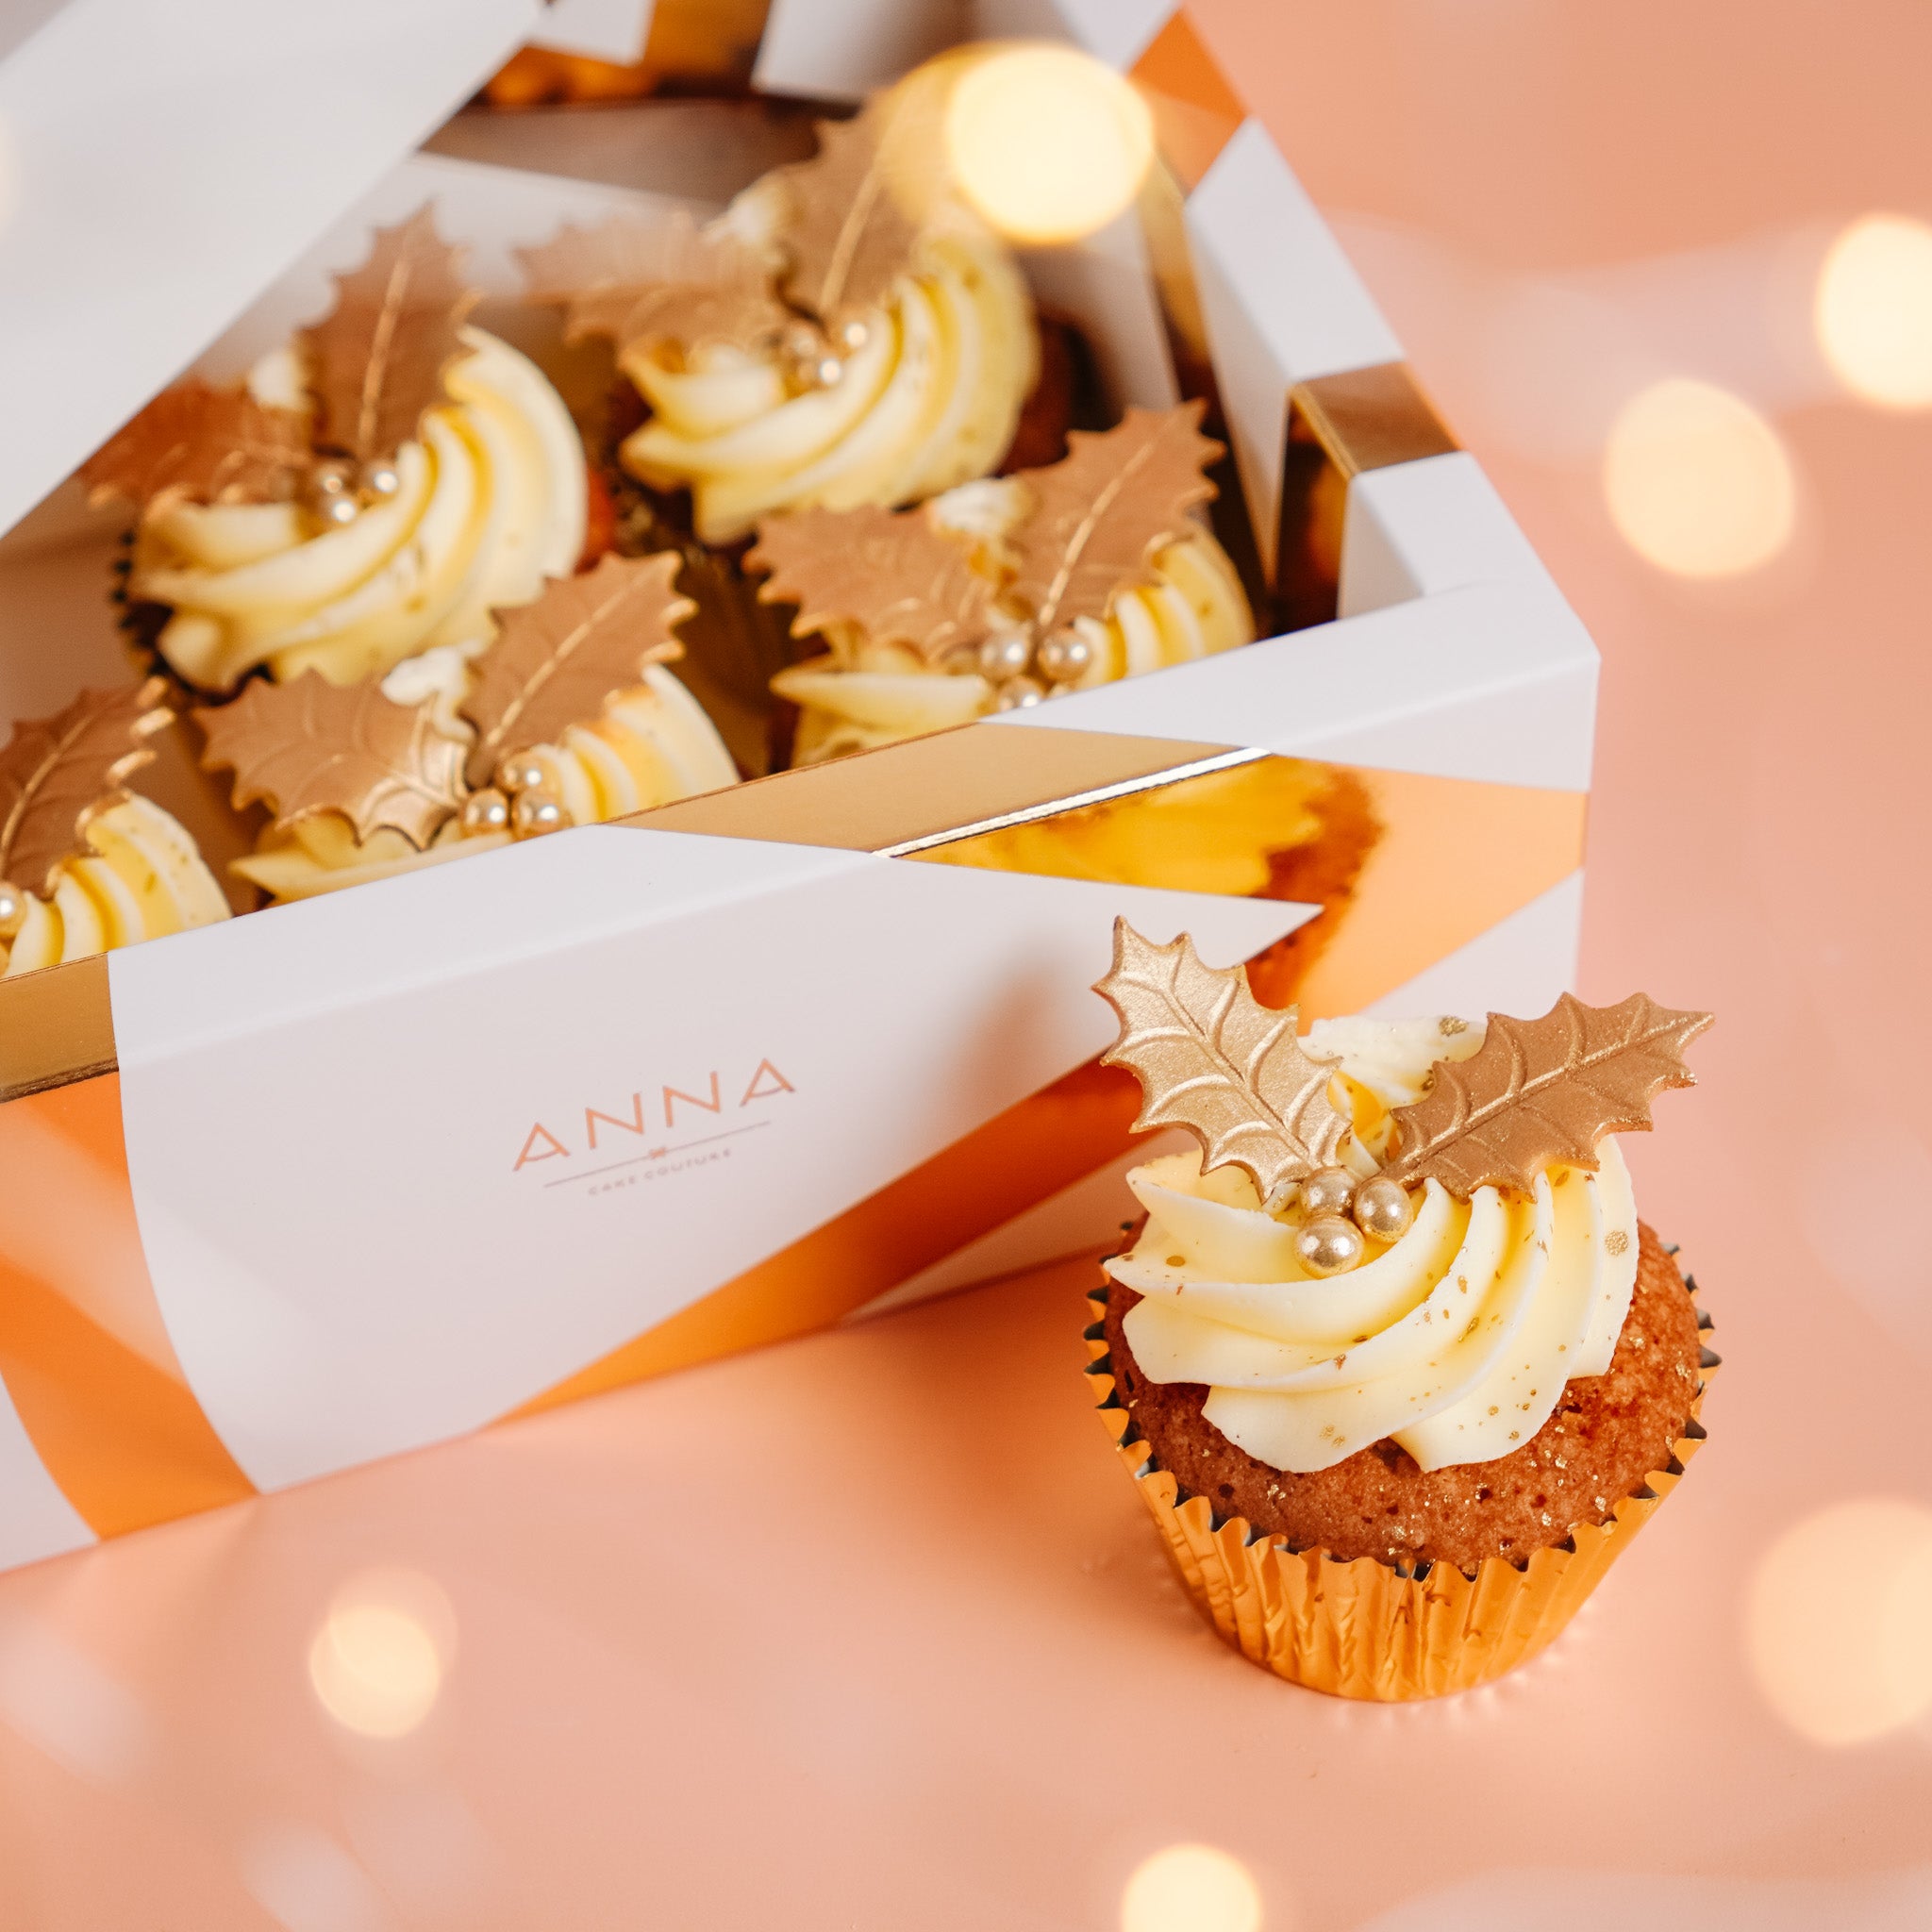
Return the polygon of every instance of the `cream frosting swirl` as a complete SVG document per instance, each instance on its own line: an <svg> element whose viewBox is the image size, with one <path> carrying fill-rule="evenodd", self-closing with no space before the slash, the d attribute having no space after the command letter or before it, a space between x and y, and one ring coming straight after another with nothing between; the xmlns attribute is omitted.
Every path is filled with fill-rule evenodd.
<svg viewBox="0 0 1932 1932"><path fill-rule="evenodd" d="M773 680L773 691L800 708L792 760L808 764L959 724L993 711L998 698L993 684L975 671L941 670L900 643L876 644L849 625L824 627L831 653L781 672ZM1073 627L1091 648L1088 669L1061 689L1079 691L1211 655L1252 641L1255 625L1239 576L1223 548L1205 528L1160 548L1150 562L1155 583L1129 588L1117 596L1105 619L1080 617ZM974 568L995 581L1002 575L1001 542L1024 514L1026 484L1012 477L975 481L941 495L926 507L928 516L973 545Z"/></svg>
<svg viewBox="0 0 1932 1932"><path fill-rule="evenodd" d="M557 743L540 745L523 756L541 768L546 791L562 804L572 823L587 825L737 783L738 772L714 726L686 687L665 667L647 667L642 682L613 693L595 721L567 727ZM419 850L399 833L381 828L358 843L346 819L324 813L266 836L257 853L234 862L231 869L281 900L306 897L507 844L508 833L471 832L452 818L426 850ZM452 652L406 662L384 682L387 693L401 703L448 697L452 681L467 675L463 660ZM465 736L450 704L443 708L452 736Z"/></svg>
<svg viewBox="0 0 1932 1932"><path fill-rule="evenodd" d="M1604 1140L1597 1172L1553 1165L1525 1200L1485 1186L1465 1203L1425 1181L1409 1230L1347 1273L1324 1278L1307 1274L1295 1257L1296 1206L1268 1214L1247 1174L1231 1167L1202 1174L1197 1152L1168 1157L1131 1171L1127 1181L1149 1217L1131 1252L1108 1263L1112 1277L1144 1297L1126 1314L1124 1332L1149 1381L1208 1384L1205 1418L1241 1449L1275 1469L1305 1473L1324 1469L1387 1437L1407 1450L1424 1471L1496 1459L1530 1440L1553 1413L1568 1380L1607 1371L1633 1294L1639 1255L1635 1206L1627 1171L1613 1139ZM1360 1141L1371 1149L1387 1138L1388 1109L1417 1098L1435 1058L1465 1058L1481 1046L1483 1028L1455 1021L1391 1023L1358 1019L1316 1024L1309 1050L1340 1058Z"/></svg>
<svg viewBox="0 0 1932 1932"><path fill-rule="evenodd" d="M657 489L691 488L695 533L704 542L726 543L747 534L758 518L788 508L888 506L924 499L991 471L1008 449L1037 374L1038 349L1026 286L1004 243L962 212L947 208L919 240L910 271L899 277L886 304L864 314L865 339L829 387L804 387L790 377L778 348L753 353L724 343L699 346L687 359L674 343L636 342L622 356L622 370L651 406L652 417L622 444L620 460L641 480ZM724 218L753 244L769 246L780 209L767 182L746 192Z"/></svg>
<svg viewBox="0 0 1932 1932"><path fill-rule="evenodd" d="M188 831L170 813L143 796L131 793L92 816L83 834L90 852L70 857L56 870L51 895L25 894L25 920L10 942L0 941L0 976L12 976L228 918L231 908Z"/></svg>
<svg viewBox="0 0 1932 1932"><path fill-rule="evenodd" d="M481 647L493 634L491 608L529 602L547 577L570 574L584 545L589 491L580 439L561 398L531 361L494 336L468 326L461 333L471 353L447 372L447 402L425 413L419 437L402 444L394 460L401 487L342 526L325 525L297 503L174 505L144 520L137 535L129 594L170 608L158 648L180 675L206 691L228 691L258 664L282 680L312 668L340 685L386 671L404 658L444 645ZM299 369L290 349L259 364L250 383L264 399L291 405L301 398Z"/></svg>

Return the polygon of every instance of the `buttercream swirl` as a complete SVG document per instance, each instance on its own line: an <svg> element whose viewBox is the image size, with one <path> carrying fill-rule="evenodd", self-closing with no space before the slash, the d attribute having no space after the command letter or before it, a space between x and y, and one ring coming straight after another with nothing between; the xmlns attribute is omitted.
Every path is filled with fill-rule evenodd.
<svg viewBox="0 0 1932 1932"><path fill-rule="evenodd" d="M841 508L922 500L993 470L1010 444L1039 362L1030 295L1007 247L974 218L948 203L938 208L885 303L862 315L865 339L827 387L806 387L790 375L779 347L753 353L728 344L700 344L688 357L674 343L641 341L624 352L620 364L653 413L620 447L624 467L655 489L691 488L695 533L706 543L729 543L773 511L808 507ZM772 248L784 213L781 194L769 180L744 192L724 219L754 246Z"/></svg>
<svg viewBox="0 0 1932 1932"><path fill-rule="evenodd" d="M167 811L141 794L129 794L92 816L83 834L90 852L70 857L57 869L50 895L25 894L25 920L10 942L0 941L0 976L12 976L228 918L231 908L188 831Z"/></svg>
<svg viewBox="0 0 1932 1932"><path fill-rule="evenodd" d="M382 673L405 658L445 645L480 649L494 633L491 609L534 599L546 576L568 575L584 546L588 492L581 441L563 402L533 362L493 336L469 326L461 334L471 352L446 374L448 401L425 413L419 434L395 453L400 488L341 526L327 525L295 502L170 506L144 520L138 533L129 590L133 597L169 607L158 651L182 676L205 691L226 691L259 664L283 680L312 668L340 685ZM251 383L266 400L291 404L302 394L291 350L259 364Z"/></svg>
<svg viewBox="0 0 1932 1932"><path fill-rule="evenodd" d="M1293 1252L1297 1208L1264 1213L1252 1181L1238 1168L1201 1174L1199 1154L1169 1156L1134 1170L1127 1179L1149 1218L1131 1253L1108 1264L1113 1278L1142 1295L1124 1322L1138 1365L1150 1381L1208 1384L1205 1418L1237 1446L1273 1468L1304 1473L1324 1469L1385 1438L1393 1438L1424 1471L1498 1458L1532 1438L1553 1413L1568 1380L1607 1371L1635 1288L1639 1241L1629 1175L1613 1139L1604 1140L1598 1172L1553 1165L1524 1199L1485 1186L1465 1203L1425 1181L1410 1229L1391 1245L1374 1243L1357 1268L1324 1279L1306 1274ZM1373 1152L1388 1137L1388 1109L1417 1098L1435 1058L1463 1058L1481 1046L1483 1028L1455 1021L1386 1023L1359 1019L1316 1024L1309 1050L1340 1058L1359 1141Z"/></svg>
<svg viewBox="0 0 1932 1932"><path fill-rule="evenodd" d="M824 633L832 652L777 674L773 691L800 708L792 760L805 765L962 724L993 711L998 698L993 684L975 671L940 670L899 642L875 643L850 625L828 625ZM1105 619L1078 618L1073 627L1091 648L1088 668L1061 688L1076 691L1218 653L1253 641L1256 627L1238 574L1216 540L1204 528L1162 547L1150 561L1154 583L1127 588L1117 596ZM1024 514L1026 484L1014 477L976 481L944 493L925 508L932 520L972 544L974 567L996 582L1004 575L1001 541Z"/></svg>
<svg viewBox="0 0 1932 1932"><path fill-rule="evenodd" d="M667 668L648 666L641 683L613 692L595 720L567 727L558 742L534 747L520 758L541 768L545 791L559 802L575 825L602 822L737 783L738 772L713 724L686 687ZM281 900L303 898L508 844L508 833L469 832L458 818L448 821L427 849L419 849L394 830L378 829L359 843L345 818L326 812L266 835L256 854L233 862L232 870ZM458 653L441 652L404 663L385 680L385 691L400 703L436 699L450 735L468 737L453 708L468 668Z"/></svg>

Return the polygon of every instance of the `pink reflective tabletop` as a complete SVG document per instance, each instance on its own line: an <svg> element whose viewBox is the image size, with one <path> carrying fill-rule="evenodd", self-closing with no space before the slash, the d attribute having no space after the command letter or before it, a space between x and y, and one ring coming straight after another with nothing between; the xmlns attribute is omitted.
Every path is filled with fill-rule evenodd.
<svg viewBox="0 0 1932 1932"><path fill-rule="evenodd" d="M1932 805L1920 741L1932 699L1922 566L1932 416L1859 402L1814 340L1812 292L1835 235L1871 210L1932 214L1923 103L1932 17L1894 0L1846 23L1791 4L1551 9L1512 1L1361 0L1347 8L1203 0L1194 18L1261 99L1279 141L1369 279L1441 409L1484 464L1601 644L1606 663L1581 991L1715 1008L1695 1092L1664 1099L1655 1138L1628 1142L1645 1216L1685 1247L1727 1360L1706 1410L1712 1440L1681 1489L1554 1651L1499 1687L1437 1706L1354 1707L1280 1686L1224 1650L1187 1607L1091 1412L1079 1374L1085 1269L1058 1269L596 1402L0 1579L0 1924L59 1932L706 1927L1183 1932L1660 1927L1728 1932L1932 1924L1932 1466L1922 1391L1932 1358L1932 1273L1912 1224L1932 1191L1932 1036L1923 998ZM1771 429L1790 489L1754 569L1690 577L1639 491L1613 517L1604 456L1631 400L1683 379L1722 389Z"/></svg>

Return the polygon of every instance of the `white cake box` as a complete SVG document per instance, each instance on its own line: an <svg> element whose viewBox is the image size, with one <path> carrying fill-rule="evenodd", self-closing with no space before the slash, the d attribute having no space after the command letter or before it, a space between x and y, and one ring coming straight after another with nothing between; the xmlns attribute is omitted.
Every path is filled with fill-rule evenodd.
<svg viewBox="0 0 1932 1932"><path fill-rule="evenodd" d="M0 1563L13 1563L469 1430L520 1411L1101 1243L1120 1220L1131 1083L1091 1064L1113 1024L1091 993L1119 912L1159 940L1187 928L1215 963L1260 956L1263 996L1331 1011L1542 1010L1574 969L1596 668L1591 643L1479 471L1421 404L1383 322L1259 124L1246 117L1179 15L1088 0L1066 17L990 6L983 29L1071 32L1150 91L1176 192L1167 232L1146 212L1027 268L1091 339L1115 404L1164 405L1210 384L1233 448L1259 568L1306 617L1308 557L1328 554L1332 616L1244 648L946 733L0 982ZM510 248L668 186L642 172L656 108L462 123L409 152L539 22L529 0L354 0L294 19L239 0L181 0L162 25L142 0L73 0L0 56L0 125L13 131L0 284L39 292L0 308L0 520L25 519L0 544L0 718L32 717L126 671L104 596L117 530L58 485L105 436L191 361L225 379L318 308L370 232L430 199L491 294L515 294ZM953 9L782 0L768 11L753 78L769 92L854 96L941 41ZM595 54L624 42L623 8L566 0L541 30ZM1271 847L1268 813L1309 801L1314 830ZM156 793L191 817L206 791L161 769ZM1071 836L1124 862L1063 863ZM1158 824L1180 855L1164 874L1145 832Z"/></svg>

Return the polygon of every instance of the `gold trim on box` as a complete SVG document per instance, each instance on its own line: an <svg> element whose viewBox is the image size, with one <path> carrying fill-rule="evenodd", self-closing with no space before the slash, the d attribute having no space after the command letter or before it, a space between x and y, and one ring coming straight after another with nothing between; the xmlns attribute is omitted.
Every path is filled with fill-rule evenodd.
<svg viewBox="0 0 1932 1932"><path fill-rule="evenodd" d="M1360 473L1457 451L1459 445L1422 391L1406 362L1395 361L1336 374L1297 384L1290 391L1291 438L1298 422L1346 480Z"/></svg>
<svg viewBox="0 0 1932 1932"><path fill-rule="evenodd" d="M803 844L902 857L1044 816L1258 759L1266 754L1243 748L1106 733L973 724L820 765L790 771L612 822L621 825ZM113 1071L117 1064L105 958L93 958L0 981L0 1102Z"/></svg>
<svg viewBox="0 0 1932 1932"><path fill-rule="evenodd" d="M106 957L98 956L0 980L0 1103L113 1071L117 1065Z"/></svg>
<svg viewBox="0 0 1932 1932"><path fill-rule="evenodd" d="M1361 473L1453 452L1459 446L1418 387L1406 363L1391 361L1297 383L1291 391L1282 456L1274 576L1276 615L1284 629L1299 629L1333 620L1337 616L1341 550L1350 483Z"/></svg>
<svg viewBox="0 0 1932 1932"><path fill-rule="evenodd" d="M1094 732L974 723L819 765L799 768L615 821L619 824L905 856L957 840L1261 758L1262 752L1219 745Z"/></svg>

